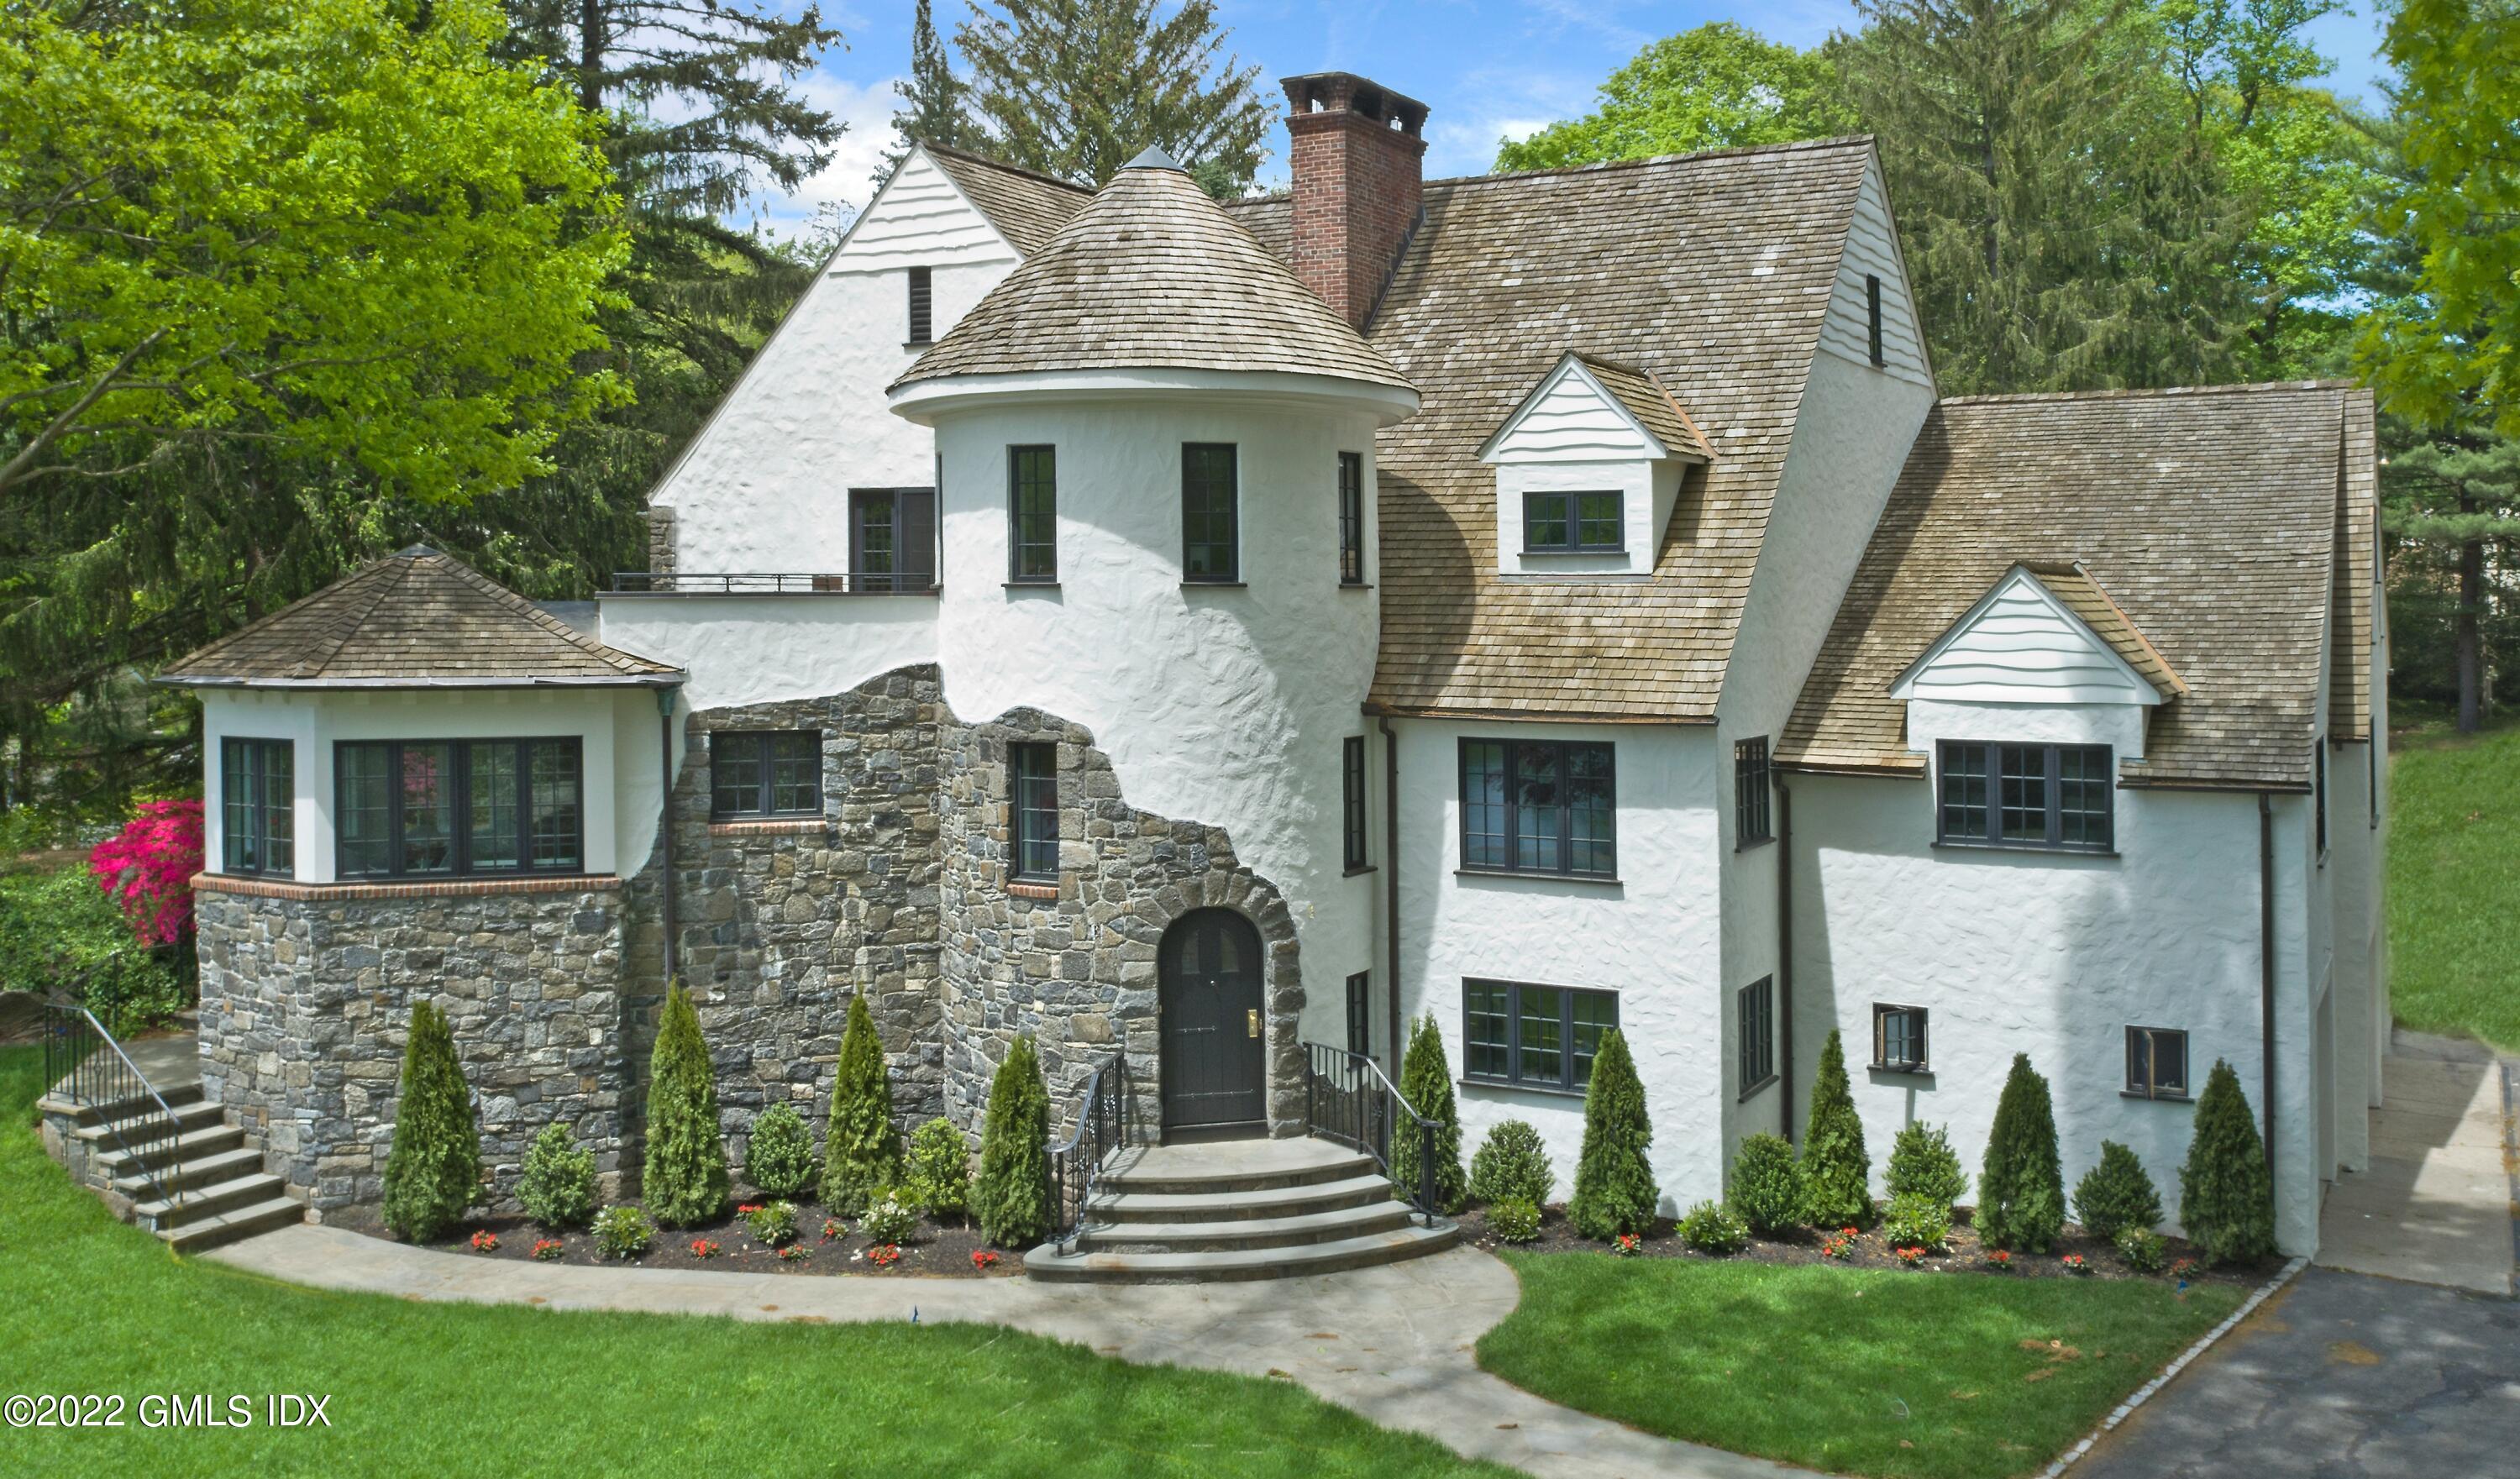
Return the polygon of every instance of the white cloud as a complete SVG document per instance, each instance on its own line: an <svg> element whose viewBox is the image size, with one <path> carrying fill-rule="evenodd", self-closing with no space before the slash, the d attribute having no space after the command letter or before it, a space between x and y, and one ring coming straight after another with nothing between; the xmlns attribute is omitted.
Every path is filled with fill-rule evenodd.
<svg viewBox="0 0 2520 1479"><path fill-rule="evenodd" d="M772 192L756 199L750 209L759 219L784 233L800 229L826 203L841 203L853 210L863 207L873 196L875 170L893 142L891 116L901 105L891 77L861 83L819 71L792 84L794 91L807 102L830 112L846 124L846 130L832 148L832 162L790 195Z"/></svg>

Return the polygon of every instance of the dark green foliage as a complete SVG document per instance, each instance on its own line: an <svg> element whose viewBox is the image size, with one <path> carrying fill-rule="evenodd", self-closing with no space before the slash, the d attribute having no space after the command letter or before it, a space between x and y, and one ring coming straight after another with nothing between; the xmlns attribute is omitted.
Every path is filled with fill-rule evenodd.
<svg viewBox="0 0 2520 1479"><path fill-rule="evenodd" d="M2215 1262L2246 1262L2269 1256L2274 1249L2272 1188L2261 1136L2236 1075L2226 1060L2217 1060L2196 1105L2192 1144L2181 1172L2181 1219L2186 1237Z"/></svg>
<svg viewBox="0 0 2520 1479"><path fill-rule="evenodd" d="M784 1199L778 1199L755 1207L743 1216L745 1227L754 1240L765 1247L776 1248L793 1240L797 1231L798 1211L793 1203Z"/></svg>
<svg viewBox="0 0 2520 1479"><path fill-rule="evenodd" d="M902 1178L902 1143L892 1115L892 1100L882 1047L861 993L852 997L839 1052L826 1140L820 1199L829 1207L848 1215L860 1213L873 1189L898 1185Z"/></svg>
<svg viewBox="0 0 2520 1479"><path fill-rule="evenodd" d="M597 1193L595 1161L592 1152L577 1145L567 1125L557 1121L544 1128L527 1151L517 1195L527 1216L545 1229L560 1230L584 1226L595 1212Z"/></svg>
<svg viewBox="0 0 2520 1479"><path fill-rule="evenodd" d="M987 1238L1004 1248L1035 1243L1050 1232L1051 1212L1047 1150L1050 1109L1037 1055L1029 1036L1020 1036L993 1078L982 1138L980 1167L970 1190L971 1209Z"/></svg>
<svg viewBox="0 0 2520 1479"><path fill-rule="evenodd" d="M753 1122L745 1161L745 1176L755 1188L776 1197L791 1197L802 1193L815 1178L815 1161L810 1130L801 1115L788 1102L772 1104Z"/></svg>
<svg viewBox="0 0 2520 1479"><path fill-rule="evenodd" d="M1840 1034L1833 1029L1824 1045L1813 1084L1800 1163L1804 1222L1824 1229L1870 1226L1874 1213L1868 1188L1869 1163L1863 1127L1852 1098Z"/></svg>
<svg viewBox="0 0 2520 1479"><path fill-rule="evenodd" d="M1697 1251L1717 1255L1727 1255L1741 1251L1749 1242L1750 1229L1743 1219L1724 1206L1711 1201L1702 1201L1689 1209L1679 1221L1676 1232L1686 1246Z"/></svg>
<svg viewBox="0 0 2520 1479"><path fill-rule="evenodd" d="M1621 1030L1605 1032L1598 1043L1586 1098L1584 1137L1569 1216L1581 1235L1605 1240L1621 1233L1649 1232L1660 1197L1645 1151L1652 1139L1644 1094Z"/></svg>
<svg viewBox="0 0 2520 1479"><path fill-rule="evenodd" d="M880 187L908 154L911 141L985 151L986 142L966 112L965 99L969 87L952 72L950 58L933 22L932 0L916 0L912 32L910 76L894 83L894 90L906 105L892 115L896 143L881 157L873 181Z"/></svg>
<svg viewBox="0 0 2520 1479"><path fill-rule="evenodd" d="M2165 1266L2167 1254L2167 1240L2157 1232L2131 1225L2121 1230L2114 1239L2115 1246L2130 1268L2139 1273L2157 1273Z"/></svg>
<svg viewBox="0 0 2520 1479"><path fill-rule="evenodd" d="M1884 1239L1892 1248L1919 1247L1929 1251L1941 1250L1948 1238L1951 1223L1951 1203L1912 1192L1893 1196L1885 1209L1881 1232Z"/></svg>
<svg viewBox="0 0 2520 1479"><path fill-rule="evenodd" d="M1405 1114L1398 1116L1392 1131L1392 1179L1405 1195L1415 1197L1419 1191L1421 1152L1433 1161L1432 1190L1435 1209L1449 1214L1461 1210L1467 1187L1460 1156L1461 1131L1449 1061L1435 1018L1430 1012L1418 1021L1405 1055L1399 1090L1412 1108L1435 1124L1429 1133Z"/></svg>
<svg viewBox="0 0 2520 1479"><path fill-rule="evenodd" d="M1777 1135L1757 1134L1743 1139L1732 1165L1730 1203L1756 1232L1769 1236L1799 1225L1803 1203L1801 1178L1791 1143Z"/></svg>
<svg viewBox="0 0 2520 1479"><path fill-rule="evenodd" d="M713 1068L696 1010L679 980L670 985L652 1057L647 1125L647 1152L642 1184L647 1209L658 1223L670 1227L692 1226L719 1217L728 1206L730 1176L721 1133Z"/></svg>
<svg viewBox="0 0 2520 1479"><path fill-rule="evenodd" d="M941 1117L924 1122L911 1137L905 1163L906 1182L903 1190L938 1220L961 1219L969 1207L969 1149L961 1132L948 1120Z"/></svg>
<svg viewBox="0 0 2520 1479"><path fill-rule="evenodd" d="M2065 1221L2065 1201L2048 1084L2032 1068L2026 1053L2016 1055L2002 1090L1982 1165L1974 1225L1982 1242L1990 1248L2045 1253L2051 1247Z"/></svg>
<svg viewBox="0 0 2520 1479"><path fill-rule="evenodd" d="M1537 1240L1541 1231L1542 1215L1539 1205L1525 1198L1508 1196L1490 1203L1486 1210L1486 1226L1502 1242L1524 1243Z"/></svg>
<svg viewBox="0 0 2520 1479"><path fill-rule="evenodd" d="M131 926L80 861L57 868L0 868L0 990L21 990L41 997L59 989L76 998L117 1036L135 1032L181 1009L188 1002L178 968L193 947L189 933L181 946L148 950L135 944ZM62 840L40 825L35 813L22 808L5 814L13 825L0 840L0 853L49 847Z"/></svg>
<svg viewBox="0 0 2520 1479"><path fill-rule="evenodd" d="M1489 1204L1517 1199L1538 1207L1546 1204L1553 1188L1553 1175L1547 1151L1536 1127L1517 1119L1508 1119L1491 1128L1470 1163L1468 1193L1479 1202Z"/></svg>
<svg viewBox="0 0 2520 1479"><path fill-rule="evenodd" d="M2161 1221L2162 1209L2157 1189L2140 1161L2129 1147L2113 1141L2102 1141L2100 1161L2076 1185L2073 1204L2084 1230L2094 1237L2114 1241L2122 1230L2133 1228L2150 1232Z"/></svg>
<svg viewBox="0 0 2520 1479"><path fill-rule="evenodd" d="M611 1260L635 1259L648 1251L653 1239L654 1224L646 1212L634 1205L616 1205L603 1210L594 1220L592 1231L599 1257Z"/></svg>
<svg viewBox="0 0 2520 1479"><path fill-rule="evenodd" d="M480 1158L474 1114L445 1015L428 1001L414 1001L401 1076L394 1135L383 1179L382 1217L387 1226L406 1240L425 1243L443 1234L480 1195Z"/></svg>
<svg viewBox="0 0 2520 1479"><path fill-rule="evenodd" d="M1923 1196L1949 1207L1966 1193L1966 1182L1944 1128L1913 1121L1902 1127L1896 1137L1886 1169L1885 1187L1893 1197L1903 1194Z"/></svg>

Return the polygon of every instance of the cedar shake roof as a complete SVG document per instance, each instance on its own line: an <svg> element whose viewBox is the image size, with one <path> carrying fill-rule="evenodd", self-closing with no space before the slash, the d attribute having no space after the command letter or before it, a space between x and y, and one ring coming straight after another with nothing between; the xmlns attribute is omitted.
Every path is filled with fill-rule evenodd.
<svg viewBox="0 0 2520 1479"><path fill-rule="evenodd" d="M1079 213L1004 278L896 382L894 387L953 376L1134 368L1282 372L1344 379L1408 389L1408 379L1243 231L1178 167L1135 164L1118 171Z"/></svg>
<svg viewBox="0 0 2520 1479"><path fill-rule="evenodd" d="M310 688L372 687L667 686L681 681L682 670L610 648L590 639L458 560L425 546L413 546L375 562L180 659L158 679L172 686Z"/></svg>
<svg viewBox="0 0 2520 1479"><path fill-rule="evenodd" d="M2159 650L2091 574L2081 565L2032 561L2023 567L2166 699L2187 693L2187 686Z"/></svg>
<svg viewBox="0 0 2520 1479"><path fill-rule="evenodd" d="M2122 766L2128 783L2308 789L2323 631L2339 594L2334 573L2338 527L2368 523L2372 482L2368 475L2370 395L2335 381L2158 391L1945 399L1922 427L1781 738L1778 763L1797 769L1923 772L1924 758L1907 748L1904 705L1889 695L1893 680L2014 563L2079 566L2097 592L2186 684L2186 693L2152 710L2144 759ZM2357 583L2368 589L2367 560L2348 537L2345 563L2363 561ZM2368 693L2367 616L2356 680Z"/></svg>
<svg viewBox="0 0 2520 1479"><path fill-rule="evenodd" d="M1636 419L1675 456L1692 456L1712 462L1713 452L1704 435L1665 386L1648 373L1580 352L1576 356L1603 388L1611 393Z"/></svg>
<svg viewBox="0 0 2520 1479"><path fill-rule="evenodd" d="M1068 223L1092 197L1092 192L1064 181L961 150L923 141L920 145L933 161L1021 254L1028 256L1041 249L1059 229Z"/></svg>

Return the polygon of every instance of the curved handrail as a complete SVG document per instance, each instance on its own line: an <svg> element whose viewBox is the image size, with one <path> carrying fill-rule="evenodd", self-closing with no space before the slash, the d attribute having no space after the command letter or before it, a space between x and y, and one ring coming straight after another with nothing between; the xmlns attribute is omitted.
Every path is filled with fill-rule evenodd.
<svg viewBox="0 0 2520 1479"><path fill-rule="evenodd" d="M42 1004L47 1013L76 1014L105 1049L110 1051L131 1082L153 1101L165 1128L165 1140L170 1146L180 1135L180 1121L172 1108L123 1050L118 1041L84 1005L55 994ZM115 1119L100 1113L99 1123L133 1162L160 1202L171 1206L175 1201L143 1152L158 1143L158 1137L144 1138L142 1146L136 1147L125 1140ZM64 1078L77 1080L93 1053L82 1053L68 1065L67 1073L56 1079L47 1063L47 1093ZM134 1096L118 1095L111 1098L92 1099L74 1085L71 1096L81 1103L109 1103ZM45 1041L49 1052L57 1038L49 1030Z"/></svg>
<svg viewBox="0 0 2520 1479"><path fill-rule="evenodd" d="M1087 1078L1074 1131L1063 1143L1053 1141L1046 1145L1054 1203L1051 1240L1062 1257L1071 1253L1083 1224L1086 1209L1099 1185L1102 1166L1112 1152L1128 1143L1131 1110L1125 1053L1116 1052L1095 1067ZM1089 1136L1094 1143L1088 1152Z"/></svg>
<svg viewBox="0 0 2520 1479"><path fill-rule="evenodd" d="M1420 1147L1416 1188L1401 1188L1429 1228L1437 1218L1433 1156L1425 1152L1441 1123L1418 1111L1371 1055L1308 1041L1305 1045L1307 1122L1313 1133L1372 1153L1388 1179L1392 1174L1393 1149L1388 1141L1398 1116L1388 1113L1378 1116L1368 1106L1369 1098L1389 1104L1415 1124ZM1334 1111L1345 1109L1344 1122L1335 1117L1326 1126L1322 1116L1322 1089L1327 1084ZM1325 1070L1335 1064L1336 1074Z"/></svg>

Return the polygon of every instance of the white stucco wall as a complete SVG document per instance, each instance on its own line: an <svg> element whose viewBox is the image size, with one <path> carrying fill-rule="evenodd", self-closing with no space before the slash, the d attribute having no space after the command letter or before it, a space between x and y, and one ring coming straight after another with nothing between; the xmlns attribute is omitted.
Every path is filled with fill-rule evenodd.
<svg viewBox="0 0 2520 1479"><path fill-rule="evenodd" d="M1868 274L1881 279L1884 374L1917 386L1931 388L1932 377L1877 157L1870 162L1861 186L1845 250L1822 327L1821 353L1848 363L1869 367Z"/></svg>

